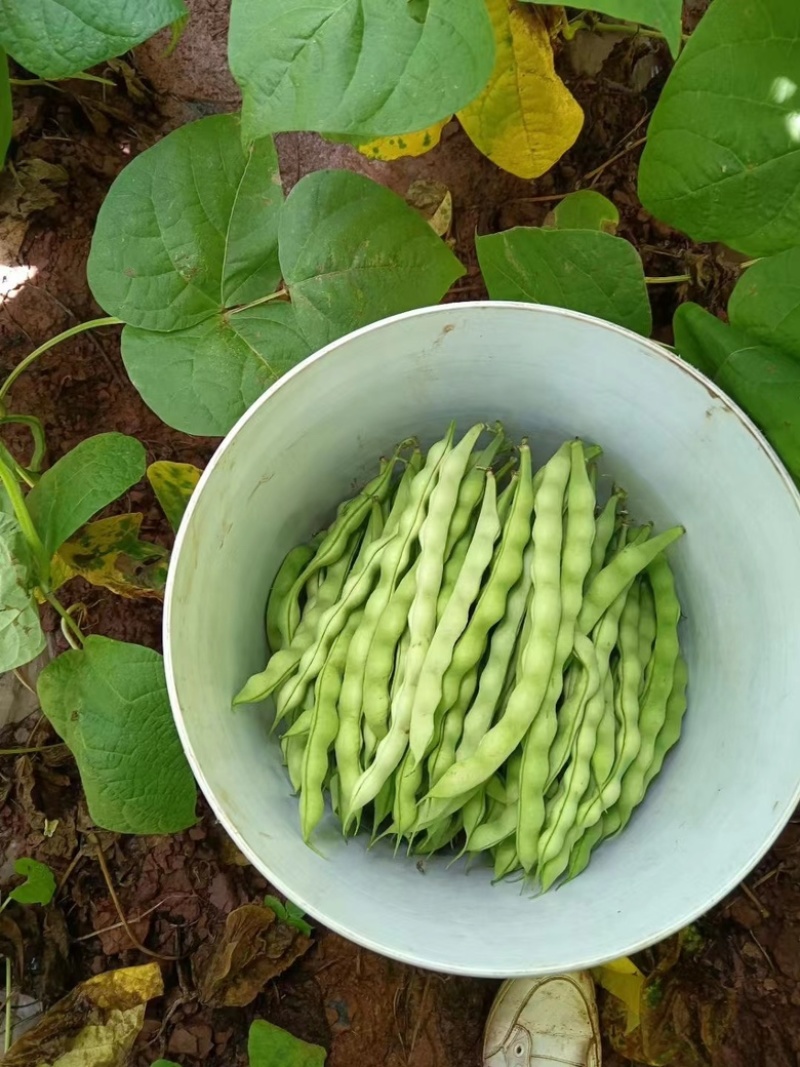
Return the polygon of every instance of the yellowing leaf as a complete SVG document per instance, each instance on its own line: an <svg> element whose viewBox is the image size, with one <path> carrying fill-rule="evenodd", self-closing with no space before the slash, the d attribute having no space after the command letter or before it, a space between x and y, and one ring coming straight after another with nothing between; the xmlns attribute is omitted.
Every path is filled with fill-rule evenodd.
<svg viewBox="0 0 800 1067"><path fill-rule="evenodd" d="M449 117L423 130L407 134L378 138L356 146L360 153L370 159L385 161L390 161L403 157L423 155L439 143L443 129L453 117Z"/></svg>
<svg viewBox="0 0 800 1067"><path fill-rule="evenodd" d="M190 464L165 461L159 461L150 465L147 470L147 476L159 502L172 528L176 533L190 497L202 473L198 468Z"/></svg>
<svg viewBox="0 0 800 1067"><path fill-rule="evenodd" d="M143 1023L146 1003L151 999L163 994L163 983L159 965L152 963L100 974L80 984L46 1013L42 1020L17 1041L3 1060L3 1067L100 1067L125 1063Z"/></svg>
<svg viewBox="0 0 800 1067"><path fill-rule="evenodd" d="M629 958L622 958L595 969L593 973L596 983L624 1003L627 1013L625 1032L630 1033L640 1024L640 1011L641 995L645 980L645 976Z"/></svg>
<svg viewBox="0 0 800 1067"><path fill-rule="evenodd" d="M494 70L483 92L457 115L469 137L481 152L502 168L522 178L531 179L545 173L575 143L583 124L582 109L555 71L550 35L540 14L534 9L517 4L514 0L486 0L495 33L496 55Z"/></svg>
<svg viewBox="0 0 800 1067"><path fill-rule="evenodd" d="M139 532L144 516L136 513L111 517L88 524L75 536L63 544L54 557L51 570L55 590L71 578L81 576L93 585L105 588L121 596L131 598L159 598L163 596L167 569L167 551L159 545L139 540Z"/></svg>

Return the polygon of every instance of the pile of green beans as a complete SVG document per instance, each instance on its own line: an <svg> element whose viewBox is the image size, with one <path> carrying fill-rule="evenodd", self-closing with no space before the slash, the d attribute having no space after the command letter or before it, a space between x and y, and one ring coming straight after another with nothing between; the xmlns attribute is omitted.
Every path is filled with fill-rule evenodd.
<svg viewBox="0 0 800 1067"><path fill-rule="evenodd" d="M633 526L620 489L598 507L596 491L598 447L568 440L535 474L527 441L514 448L501 427L478 424L456 442L454 425L424 455L413 441L403 443L360 494L342 504L329 528L288 554L275 579L267 605L266 626L271 655L264 670L248 679L234 704L274 699L284 761L299 801L301 831L307 842L324 813L326 792L345 834L368 828L375 838L390 834L418 854L443 850L491 856L497 879L522 871L545 889L584 870L596 845L624 828L679 736L686 705L686 669L677 638L680 607L665 550L685 532L681 526L656 535L650 525Z"/></svg>

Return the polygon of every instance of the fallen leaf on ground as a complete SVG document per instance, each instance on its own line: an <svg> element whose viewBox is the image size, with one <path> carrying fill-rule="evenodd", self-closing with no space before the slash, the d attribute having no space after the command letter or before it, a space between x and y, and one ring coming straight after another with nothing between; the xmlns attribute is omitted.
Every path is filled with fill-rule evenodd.
<svg viewBox="0 0 800 1067"><path fill-rule="evenodd" d="M164 992L160 967L153 963L102 973L80 984L48 1011L38 1024L17 1041L1 1062L3 1067L113 1067L125 1062L143 1023L146 1003Z"/></svg>
<svg viewBox="0 0 800 1067"><path fill-rule="evenodd" d="M328 1054L322 1047L303 1042L286 1031L263 1020L255 1020L251 1026L248 1043L249 1067L322 1067Z"/></svg>
<svg viewBox="0 0 800 1067"><path fill-rule="evenodd" d="M583 126L583 111L556 72L549 30L540 13L510 0L486 0L495 33L496 53L494 70L483 92L457 115L467 134L479 150L499 166L524 179L535 178L548 171L575 142Z"/></svg>
<svg viewBox="0 0 800 1067"><path fill-rule="evenodd" d="M453 204L452 195L448 187L441 182L419 179L411 184L406 194L405 201L421 213L437 235L445 238L451 230L453 215Z"/></svg>
<svg viewBox="0 0 800 1067"><path fill-rule="evenodd" d="M195 958L194 967L201 1003L213 1007L242 1007L251 1003L269 981L282 973L311 947L312 941L293 926L279 921L270 908L248 903L227 915L221 939L207 952L203 952Z"/></svg>

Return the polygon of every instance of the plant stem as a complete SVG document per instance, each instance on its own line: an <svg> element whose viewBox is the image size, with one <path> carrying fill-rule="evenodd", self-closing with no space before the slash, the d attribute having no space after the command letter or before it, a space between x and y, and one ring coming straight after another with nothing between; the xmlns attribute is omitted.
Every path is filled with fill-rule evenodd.
<svg viewBox="0 0 800 1067"><path fill-rule="evenodd" d="M253 308L272 301L278 299L288 296L288 292L284 287L273 293L258 299L246 305L232 309L227 314L232 315L247 311ZM0 399L2 398L2 394L0 394Z"/></svg>
<svg viewBox="0 0 800 1067"><path fill-rule="evenodd" d="M691 275L687 274L659 277L646 277L645 281L647 285L671 284L680 284L692 281Z"/></svg>
<svg viewBox="0 0 800 1067"><path fill-rule="evenodd" d="M106 326L119 325L123 324L123 320L113 317L107 317L88 321L73 327L59 334L42 345L22 360L14 369L0 388L0 403L4 400L12 386L21 374L40 356L58 344L88 330Z"/></svg>
<svg viewBox="0 0 800 1067"><path fill-rule="evenodd" d="M66 608L61 603L55 595L49 591L41 590L44 596L47 601L61 617L64 623L78 643L78 647L82 646L84 642L84 637L79 627Z"/></svg>
<svg viewBox="0 0 800 1067"><path fill-rule="evenodd" d="M36 474L40 471L46 449L44 429L40 420L34 416L20 415L9 415L0 417L0 425L15 424L27 426L31 433L34 443L34 451L28 469Z"/></svg>
<svg viewBox="0 0 800 1067"><path fill-rule="evenodd" d="M49 560L43 543L36 530L17 480L8 464L10 459L12 469L14 463L13 459L4 447L0 444L0 479L11 501L16 517L24 536L36 558L39 568L39 580L46 584L49 580Z"/></svg>
<svg viewBox="0 0 800 1067"><path fill-rule="evenodd" d="M54 748L61 747L61 744L51 744L43 746L24 747L8 749L0 749L0 757L12 757L22 755L39 753ZM4 905L0 905L0 912L2 912Z"/></svg>
<svg viewBox="0 0 800 1067"><path fill-rule="evenodd" d="M5 957L5 973L6 985L5 992L6 996L5 1017L4 1054L7 1054L11 1046L12 1024L12 1006L11 1002L12 982L12 967L10 957Z"/></svg>

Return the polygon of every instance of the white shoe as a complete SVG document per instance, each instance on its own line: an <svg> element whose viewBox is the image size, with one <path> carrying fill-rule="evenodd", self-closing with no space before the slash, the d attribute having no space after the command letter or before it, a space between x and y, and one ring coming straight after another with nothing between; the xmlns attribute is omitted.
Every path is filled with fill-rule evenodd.
<svg viewBox="0 0 800 1067"><path fill-rule="evenodd" d="M593 980L586 971L540 978L515 979L504 982L492 1006L485 1030L483 1060L485 1067L601 1067L601 1043Z"/></svg>

